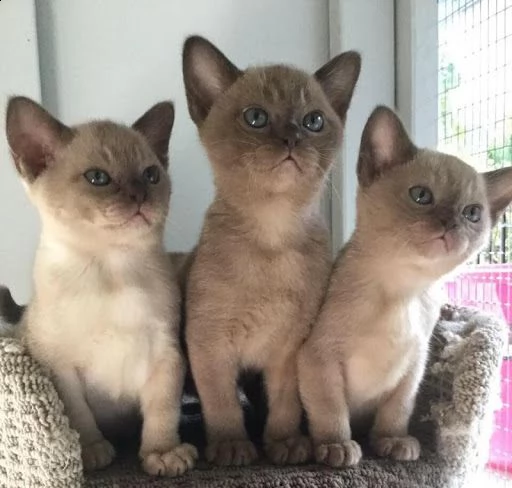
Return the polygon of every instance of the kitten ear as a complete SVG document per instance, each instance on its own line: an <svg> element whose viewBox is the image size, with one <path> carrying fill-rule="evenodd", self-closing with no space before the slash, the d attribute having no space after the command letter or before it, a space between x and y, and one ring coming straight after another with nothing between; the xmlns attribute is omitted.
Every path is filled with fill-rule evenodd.
<svg viewBox="0 0 512 488"><path fill-rule="evenodd" d="M169 144L171 133L173 127L175 115L173 102L165 101L157 104L152 107L145 113L133 124L132 128L143 135L147 140L162 164L166 169L168 166L168 158Z"/></svg>
<svg viewBox="0 0 512 488"><path fill-rule="evenodd" d="M28 98L19 96L10 99L7 106L6 119L6 135L16 167L21 176L31 182L37 178L54 160L56 152L70 141L73 136L72 130L57 120L38 104Z"/></svg>
<svg viewBox="0 0 512 488"><path fill-rule="evenodd" d="M207 40L199 36L191 36L185 40L183 51L183 73L189 112L192 119L198 126L204 121L217 97L233 84L242 72L225 57L223 53Z"/></svg>
<svg viewBox="0 0 512 488"><path fill-rule="evenodd" d="M395 166L403 164L413 159L418 150L409 137L399 117L390 109L384 106L378 106L371 114L364 128L362 136L357 171L358 179L361 186L369 186L386 170Z"/></svg>
<svg viewBox="0 0 512 488"><path fill-rule="evenodd" d="M347 51L333 58L317 71L314 76L321 85L328 99L340 118L344 120L351 101L355 86L359 77L361 66L361 58L358 52L352 51Z"/></svg>
<svg viewBox="0 0 512 488"><path fill-rule="evenodd" d="M483 173L482 174L485 180L487 188L487 192L490 205L490 212L493 225L495 224L508 205L512 202L512 166Z"/></svg>

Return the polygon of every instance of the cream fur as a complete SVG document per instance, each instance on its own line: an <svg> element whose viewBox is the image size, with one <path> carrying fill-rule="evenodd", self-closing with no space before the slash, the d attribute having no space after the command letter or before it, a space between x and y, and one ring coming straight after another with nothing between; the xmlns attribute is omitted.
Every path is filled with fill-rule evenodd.
<svg viewBox="0 0 512 488"><path fill-rule="evenodd" d="M458 159L439 153L415 148L396 115L386 107L379 107L372 114L363 133L358 170L359 182L356 229L351 239L339 255L333 270L325 300L311 334L298 354L299 390L307 414L317 462L337 467L356 464L361 458L361 448L352 438L351 427L361 423L369 431L371 445L378 455L400 460L415 460L420 454L420 443L408 433L408 426L427 360L429 340L440 311L439 287L442 277L467 260L485 243L496 217L512 200L512 173L509 169L482 175ZM417 203L409 193L418 184L433 195L431 202ZM474 222L466 218L463 208L480 205L482 217ZM492 190L503 187L504 181L509 183L508 192Z"/></svg>
<svg viewBox="0 0 512 488"><path fill-rule="evenodd" d="M180 294L177 281L163 246L163 227L168 209L170 182L166 171L167 155L162 146L168 139L172 122L172 105L164 102L150 109L134 126L135 130L107 122L90 123L69 130L31 101L17 98L9 103L7 127L17 166L24 178L30 178L25 186L41 217L42 231L34 266L34 294L23 317L20 332L32 355L49 370L72 426L79 433L84 467L92 470L110 464L115 456L114 448L105 436L125 435L138 427L138 418L142 416L142 438L139 453L144 471L154 475L179 475L192 467L197 457L197 449L180 441L178 430L185 366L179 344ZM96 154L95 165L107 167L113 184L99 188L91 187L84 177L91 160L90 154ZM152 184L144 179L144 170L150 167L158 168L160 180ZM40 147L40 139L57 141L54 148ZM151 148L151 138L146 139L144 130L156 138L155 146ZM43 170L38 154L46 150ZM108 154L108 161L102 160L101 154ZM153 149L162 151L158 158Z"/></svg>

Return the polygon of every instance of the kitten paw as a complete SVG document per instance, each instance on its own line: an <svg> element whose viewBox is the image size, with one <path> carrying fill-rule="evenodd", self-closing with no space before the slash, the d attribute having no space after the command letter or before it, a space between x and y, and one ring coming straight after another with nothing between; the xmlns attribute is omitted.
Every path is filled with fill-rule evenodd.
<svg viewBox="0 0 512 488"><path fill-rule="evenodd" d="M115 456L115 451L110 442L105 439L102 439L94 443L82 447L82 460L84 467L84 469L90 471L103 468L111 464Z"/></svg>
<svg viewBox="0 0 512 488"><path fill-rule="evenodd" d="M278 465L291 464L300 464L309 460L311 456L312 450L310 439L304 436L296 436L284 440L274 441L267 441L265 445L265 451L267 456L271 462Z"/></svg>
<svg viewBox="0 0 512 488"><path fill-rule="evenodd" d="M196 448L189 444L184 443L165 453L153 452L143 455L142 460L142 466L144 471L149 474L155 476L180 476L193 467L198 457L198 453Z"/></svg>
<svg viewBox="0 0 512 488"><path fill-rule="evenodd" d="M372 447L379 456L384 457L388 457L395 460L402 461L406 461L417 460L419 457L421 449L419 442L415 437L409 436L404 436L402 437L383 437L375 438L372 442Z"/></svg>
<svg viewBox="0 0 512 488"><path fill-rule="evenodd" d="M239 466L248 465L257 459L258 455L255 446L249 440L234 440L230 441L223 441L210 443L207 447L205 453L207 462L223 466Z"/></svg>
<svg viewBox="0 0 512 488"><path fill-rule="evenodd" d="M324 464L336 468L352 466L358 464L362 457L362 451L360 446L355 440L348 440L339 443L321 444L315 447L315 458L318 463Z"/></svg>

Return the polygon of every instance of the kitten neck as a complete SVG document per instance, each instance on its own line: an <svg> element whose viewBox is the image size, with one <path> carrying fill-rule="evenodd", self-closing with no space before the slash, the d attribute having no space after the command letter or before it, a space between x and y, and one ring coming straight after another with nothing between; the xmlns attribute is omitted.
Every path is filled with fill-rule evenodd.
<svg viewBox="0 0 512 488"><path fill-rule="evenodd" d="M247 235L252 240L258 243L261 247L269 249L277 249L285 247L301 239L304 234L308 221L318 218L317 205L312 204L306 207L296 206L286 197L275 197L260 201L246 201L238 205L226 200L219 194L216 199L216 204L236 222L235 228L241 233Z"/></svg>
<svg viewBox="0 0 512 488"><path fill-rule="evenodd" d="M160 250L164 253L163 240L163 228L160 227L153 229L143 236L128 236L121 232L117 234L114 232L108 233L111 235L99 235L99 232L92 232L71 230L51 217L46 216L42 216L42 227L39 248L57 248L66 249L75 253L94 258L100 258L109 254L120 252L125 253L132 252L145 254Z"/></svg>
<svg viewBox="0 0 512 488"><path fill-rule="evenodd" d="M441 279L441 276L434 275L428 265L427 260L420 258L414 261L405 259L399 248L388 249L381 241L376 239L372 241L368 237L362 238L356 230L348 244L343 258L355 272L359 280L379 289L388 296L403 300L413 298L423 293Z"/></svg>

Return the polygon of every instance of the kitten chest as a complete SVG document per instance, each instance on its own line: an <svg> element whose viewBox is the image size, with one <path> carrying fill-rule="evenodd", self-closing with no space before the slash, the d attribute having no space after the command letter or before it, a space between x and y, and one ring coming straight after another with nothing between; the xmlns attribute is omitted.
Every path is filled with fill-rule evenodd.
<svg viewBox="0 0 512 488"><path fill-rule="evenodd" d="M427 323L431 318L425 314L420 300L414 300L408 306L373 317L369 326L365 328L363 334L351 348L345 366L349 406L352 411L371 410L377 405L382 397L395 389L407 373L413 368L418 367L423 368L425 360L429 334Z"/></svg>
<svg viewBox="0 0 512 488"><path fill-rule="evenodd" d="M105 267L103 263L93 263L79 269L81 263L70 260L67 267L52 265L51 269L41 270L45 276L54 275L54 279L37 288L34 319L29 325L31 341L35 348L44 343L41 349L49 352L46 361L51 366L60 364L77 368L85 382L101 390L108 391L114 397L135 395L147 378L152 363L163 356L169 341L167 334L171 319L169 303L163 305L159 299L161 292L157 288L166 286L157 279L152 286L143 285L135 279L129 267L115 267L116 279L114 283L111 278L113 270Z"/></svg>

